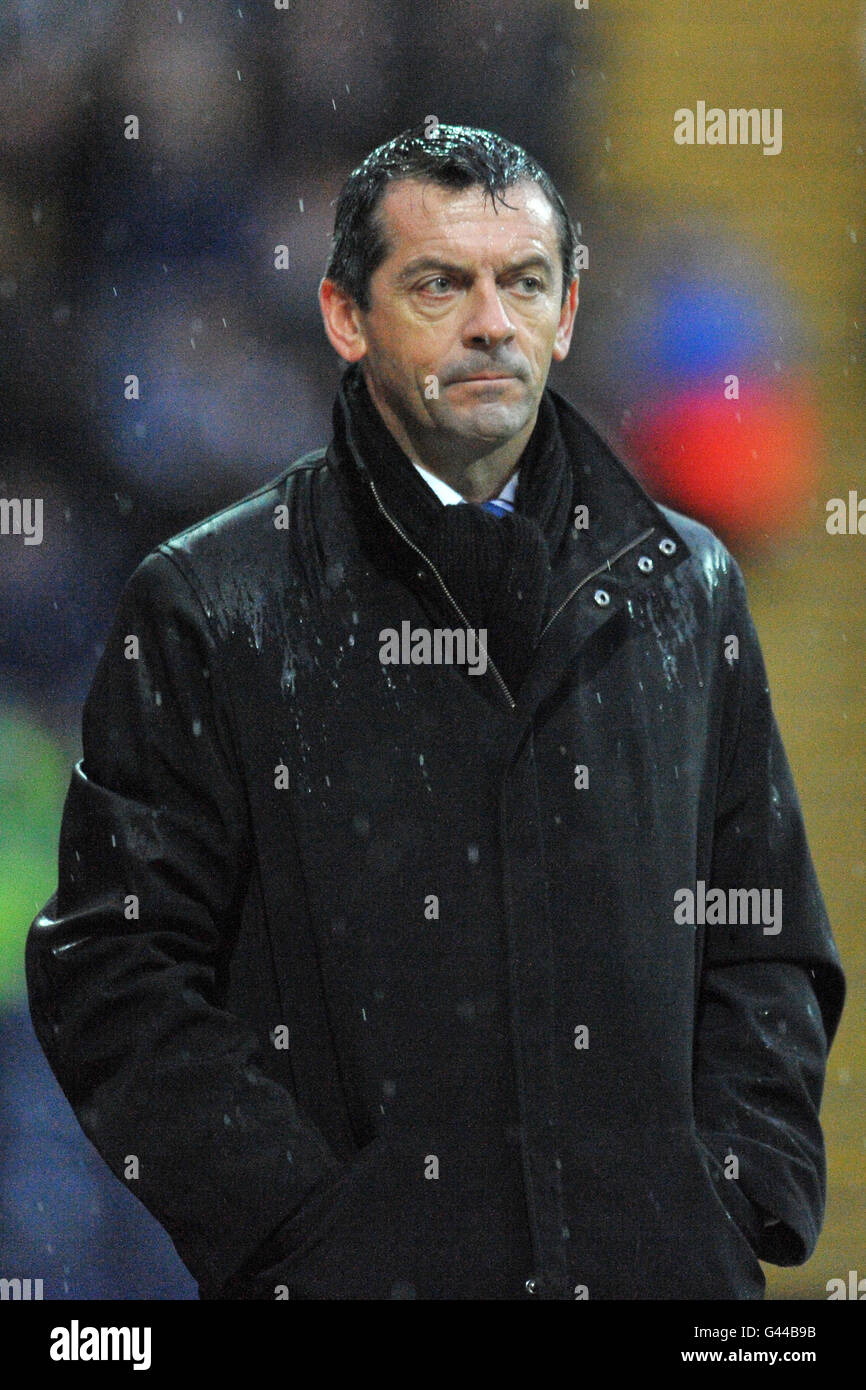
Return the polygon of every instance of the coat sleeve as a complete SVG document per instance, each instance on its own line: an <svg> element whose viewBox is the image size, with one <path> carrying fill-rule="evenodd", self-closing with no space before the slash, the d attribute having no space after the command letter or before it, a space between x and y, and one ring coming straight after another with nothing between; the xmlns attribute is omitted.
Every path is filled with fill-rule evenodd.
<svg viewBox="0 0 866 1390"><path fill-rule="evenodd" d="M725 674L710 888L771 890L766 904L781 903L779 919L752 924L706 925L699 990L694 1061L695 1116L699 1134L719 1167L732 1154L738 1162L727 1167L752 1205L751 1237L759 1258L782 1265L800 1265L813 1251L823 1220L826 1183L825 1151L819 1115L827 1058L844 1003L844 979L806 839L802 813L772 707L764 662L747 603L744 581L736 562L729 556L731 589L719 651ZM722 644L732 634L739 639L739 657L726 661ZM722 1196L727 1186L721 1167L717 1173Z"/></svg>
<svg viewBox="0 0 866 1390"><path fill-rule="evenodd" d="M229 714L220 684L219 657L204 612L187 580L169 557L157 549L143 560L126 585L84 706L81 757L73 770L62 816L57 890L31 924L26 947L27 984L34 1029L48 1060L84 1131L108 1165L164 1226L202 1290L219 1288L296 1209L329 1190L342 1167L319 1132L299 1112L288 1090L263 1074L258 1038L220 1003L220 983L237 929L252 862L245 790L234 755Z"/></svg>

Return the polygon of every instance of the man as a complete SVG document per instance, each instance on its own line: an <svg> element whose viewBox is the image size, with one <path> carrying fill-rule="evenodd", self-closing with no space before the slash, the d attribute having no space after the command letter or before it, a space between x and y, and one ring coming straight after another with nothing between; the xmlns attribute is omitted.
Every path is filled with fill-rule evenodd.
<svg viewBox="0 0 866 1390"><path fill-rule="evenodd" d="M548 176L521 150L486 131L442 126L434 136L409 131L373 152L343 187L320 301L328 339L348 365L335 402L333 440L247 497L156 548L128 581L84 708L83 744L63 813L58 890L32 924L26 960L34 1025L55 1073L96 1149L166 1228L206 1298L394 1299L761 1298L761 1260L796 1265L812 1253L824 1213L825 1159L818 1113L828 1052L845 989L736 563L709 530L653 503L589 425L546 382L551 360L567 355L577 304L574 227Z"/></svg>

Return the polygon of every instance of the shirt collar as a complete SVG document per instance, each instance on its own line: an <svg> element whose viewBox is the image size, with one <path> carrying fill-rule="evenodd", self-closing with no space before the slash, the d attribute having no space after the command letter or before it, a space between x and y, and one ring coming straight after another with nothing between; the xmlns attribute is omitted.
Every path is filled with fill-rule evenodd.
<svg viewBox="0 0 866 1390"><path fill-rule="evenodd" d="M425 481L445 505L454 505L465 501L462 495L441 479L414 462L414 466ZM518 483L519 469L509 479L495 500L499 500L514 503Z"/></svg>

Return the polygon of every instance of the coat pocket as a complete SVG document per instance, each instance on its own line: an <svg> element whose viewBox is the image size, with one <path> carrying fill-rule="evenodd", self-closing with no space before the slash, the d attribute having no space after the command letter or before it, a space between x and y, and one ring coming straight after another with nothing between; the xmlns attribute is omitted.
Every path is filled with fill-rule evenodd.
<svg viewBox="0 0 866 1390"><path fill-rule="evenodd" d="M257 1266L220 1293L222 1298L281 1300L503 1299L525 1297L525 1279L534 1266L520 1157L505 1135L469 1144L461 1130L404 1124L388 1127L363 1148L283 1223L260 1256Z"/></svg>
<svg viewBox="0 0 866 1390"><path fill-rule="evenodd" d="M569 1232L569 1275L573 1285L586 1285L590 1299L722 1300L763 1298L765 1280L754 1250L741 1227L721 1199L706 1148L689 1123L647 1124L583 1132L567 1150L564 1172Z"/></svg>
<svg viewBox="0 0 866 1390"><path fill-rule="evenodd" d="M719 1156L695 1129L694 1136L696 1145L706 1167L714 1195L726 1214L734 1223L756 1258L763 1229L763 1214L744 1191L738 1179L726 1176L724 1158Z"/></svg>
<svg viewBox="0 0 866 1390"><path fill-rule="evenodd" d="M315 1190L289 1219L282 1224L268 1242L263 1258L269 1262L262 1268L242 1271L222 1292L220 1298L250 1300L372 1298L392 1298L391 1283L385 1288L387 1249L386 1235L389 1225L399 1220L402 1207L399 1201L400 1167L386 1137L378 1135L360 1150L351 1161L324 1186Z"/></svg>

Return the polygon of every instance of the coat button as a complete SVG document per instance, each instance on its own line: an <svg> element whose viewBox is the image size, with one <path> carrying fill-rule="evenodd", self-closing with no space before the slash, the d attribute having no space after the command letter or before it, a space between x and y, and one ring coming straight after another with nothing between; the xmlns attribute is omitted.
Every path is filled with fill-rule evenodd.
<svg viewBox="0 0 866 1390"><path fill-rule="evenodd" d="M664 538L659 543L659 550L666 555L672 555L676 550L676 544L671 538Z"/></svg>
<svg viewBox="0 0 866 1390"><path fill-rule="evenodd" d="M610 594L605 590L600 588L595 591L594 598L596 604L603 607L608 605L610 602Z"/></svg>
<svg viewBox="0 0 866 1390"><path fill-rule="evenodd" d="M648 573L652 571L653 567L653 562L651 558L647 556L640 556L637 562L638 569L644 573Z"/></svg>
<svg viewBox="0 0 866 1390"><path fill-rule="evenodd" d="M525 1284L526 1292L533 1296L538 1290L538 1280L532 1277L526 1280Z"/></svg>

